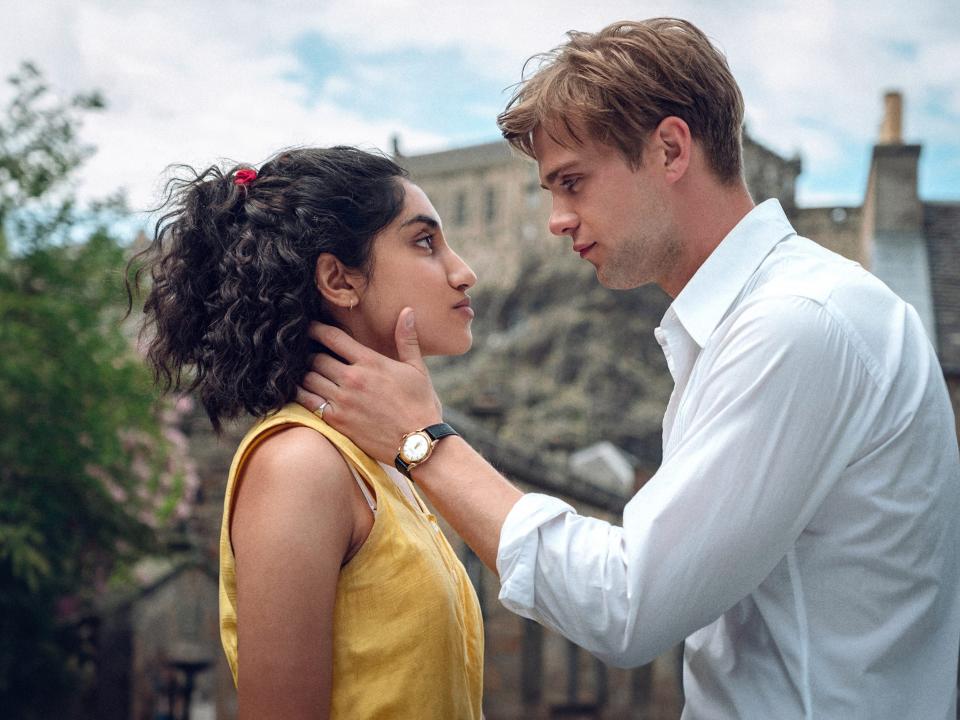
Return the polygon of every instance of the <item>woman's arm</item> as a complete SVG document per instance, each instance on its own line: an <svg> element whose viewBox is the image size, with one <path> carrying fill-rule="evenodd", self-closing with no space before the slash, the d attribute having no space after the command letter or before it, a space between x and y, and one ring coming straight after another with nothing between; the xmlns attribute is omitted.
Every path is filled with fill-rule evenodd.
<svg viewBox="0 0 960 720"><path fill-rule="evenodd" d="M239 671L238 682L240 720L280 718L287 720L327 718L329 714L332 672L332 622L337 581L342 563L355 542L358 488L344 460L327 440L309 428L293 427L264 440L248 460L239 485L232 517L231 534L237 569Z"/></svg>

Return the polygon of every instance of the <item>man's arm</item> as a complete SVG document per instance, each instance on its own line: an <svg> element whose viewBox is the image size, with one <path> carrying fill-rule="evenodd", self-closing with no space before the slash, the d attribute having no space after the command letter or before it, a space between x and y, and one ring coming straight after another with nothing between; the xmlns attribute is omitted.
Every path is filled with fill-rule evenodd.
<svg viewBox="0 0 960 720"><path fill-rule="evenodd" d="M607 661L622 666L642 664L717 617L755 589L784 557L850 460L851 449L868 429L858 396L872 383L842 330L823 307L802 298L780 298L764 309L746 308L718 347L697 396L686 399L677 416L684 435L655 475L624 509L624 528L576 514L570 506L554 498L530 493L511 502L477 461L448 450L422 467L426 492L442 512L454 511L451 526L478 545L487 564L495 553L501 577L501 600L513 611L547 625ZM426 371L410 362L394 363L359 354L326 328L318 338L354 365L344 366L328 358L318 359L317 368L332 380L320 380L314 387L332 403L331 423L342 429L339 412L352 418L345 432L380 460L392 459L403 433L438 421ZM405 343L408 331L400 327L397 339Z"/></svg>
<svg viewBox="0 0 960 720"><path fill-rule="evenodd" d="M327 355L318 355L314 361L315 372L308 373L297 400L313 412L326 400L323 418L374 458L392 465L403 435L441 421L441 409L420 353L411 309L406 309L398 319L397 340L400 361L393 361L363 346L335 327L314 324L310 335L351 364L345 365ZM496 557L504 519L522 494L460 437L450 437L440 441L430 459L412 470L413 481L424 491L438 511L490 569L496 572Z"/></svg>
<svg viewBox="0 0 960 720"><path fill-rule="evenodd" d="M525 496L506 520L499 560L502 581L501 600L513 611L548 625L613 665L632 666L646 663L680 640L713 621L755 590L788 554L871 431L871 410L878 398L873 379L842 328L825 308L805 298L773 298L743 309L721 341L713 344L698 371L697 394L683 398L673 431L680 439L669 448L660 469L624 509L623 529L542 502L530 507L537 496ZM515 530L533 512L541 514L534 531Z"/></svg>

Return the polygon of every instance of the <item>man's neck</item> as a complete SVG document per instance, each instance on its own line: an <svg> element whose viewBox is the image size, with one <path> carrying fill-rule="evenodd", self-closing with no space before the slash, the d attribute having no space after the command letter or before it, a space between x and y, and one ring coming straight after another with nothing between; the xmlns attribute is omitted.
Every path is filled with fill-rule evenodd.
<svg viewBox="0 0 960 720"><path fill-rule="evenodd" d="M681 258L677 265L677 272L661 281L661 288L673 298L677 296L710 255L735 226L752 210L755 205L743 181L739 180L732 184L724 185L714 182L702 183L698 186L689 188L682 200L686 206L682 214L678 213L682 223L678 229L681 240Z"/></svg>

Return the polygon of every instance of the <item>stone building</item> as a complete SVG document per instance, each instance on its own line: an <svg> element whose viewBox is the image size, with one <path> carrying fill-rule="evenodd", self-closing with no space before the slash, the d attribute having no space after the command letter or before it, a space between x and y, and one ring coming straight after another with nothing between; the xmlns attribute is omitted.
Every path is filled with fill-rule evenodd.
<svg viewBox="0 0 960 720"><path fill-rule="evenodd" d="M209 554L199 554L196 548L181 548L169 557L146 559L135 568L131 584L100 597L93 608L74 619L85 642L81 658L91 680L67 715L78 720L209 720L235 717L237 705L232 677L219 643L217 568Z"/></svg>

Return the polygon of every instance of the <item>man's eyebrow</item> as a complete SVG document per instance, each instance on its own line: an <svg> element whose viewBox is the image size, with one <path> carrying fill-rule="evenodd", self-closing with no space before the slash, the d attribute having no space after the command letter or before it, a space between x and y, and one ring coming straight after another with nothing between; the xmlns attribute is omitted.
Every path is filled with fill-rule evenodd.
<svg viewBox="0 0 960 720"><path fill-rule="evenodd" d="M545 183L541 183L541 188L547 190L554 182L559 175L567 170L576 163L573 161L564 164L550 172L545 178Z"/></svg>
<svg viewBox="0 0 960 720"><path fill-rule="evenodd" d="M412 224L421 223L425 224L432 228L439 228L440 224L436 218L423 214L418 214L403 222L400 227L404 228Z"/></svg>

